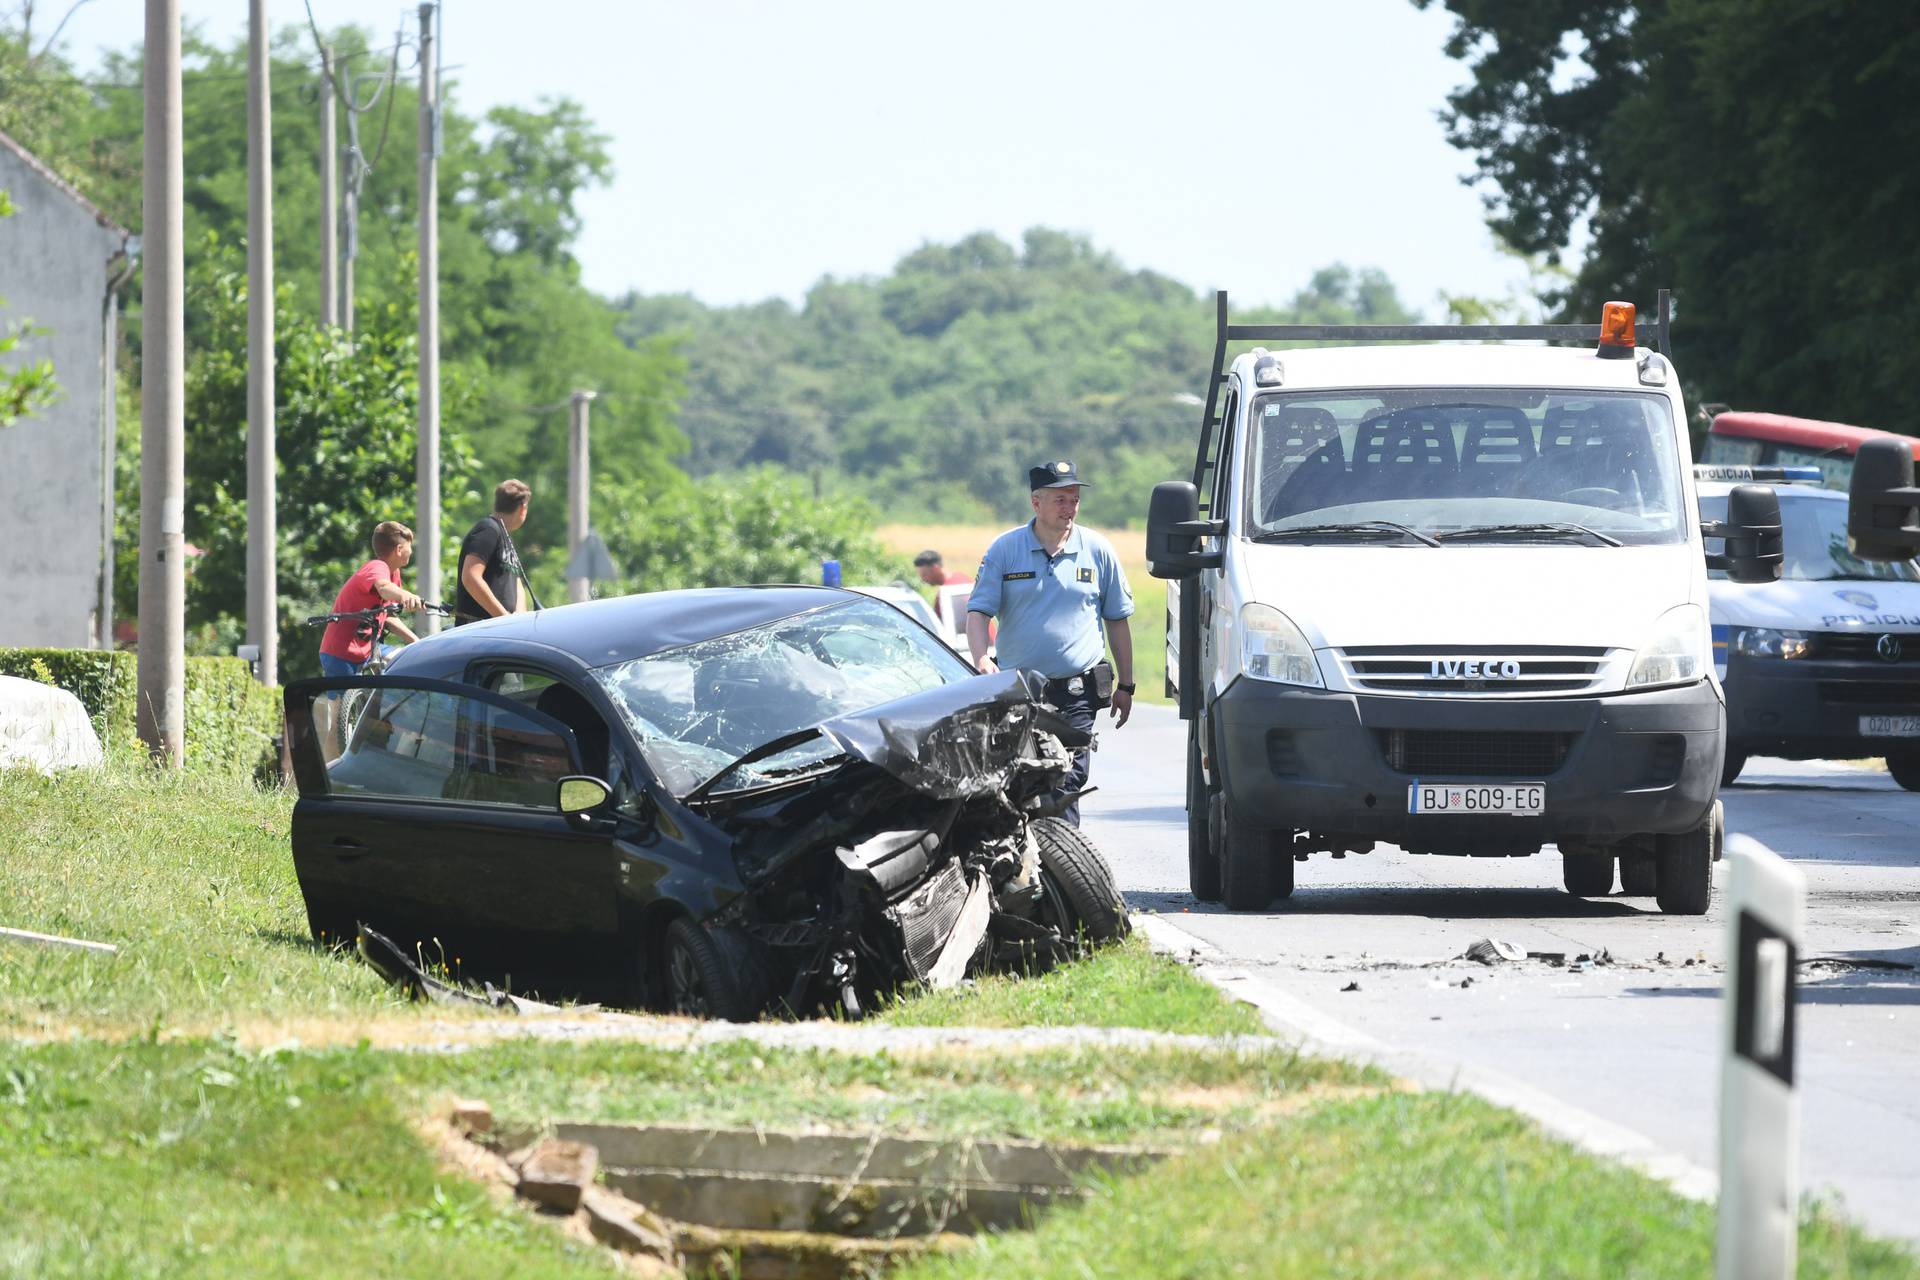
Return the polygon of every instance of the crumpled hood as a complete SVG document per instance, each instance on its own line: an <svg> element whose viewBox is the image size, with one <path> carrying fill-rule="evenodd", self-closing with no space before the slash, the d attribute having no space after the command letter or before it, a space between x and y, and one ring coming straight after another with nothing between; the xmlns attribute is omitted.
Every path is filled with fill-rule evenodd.
<svg viewBox="0 0 1920 1280"><path fill-rule="evenodd" d="M1715 580L1710 587L1713 621L1748 626L1827 631L1920 632L1920 583L1859 580L1808 581L1782 580L1758 585Z"/></svg>
<svg viewBox="0 0 1920 1280"><path fill-rule="evenodd" d="M1247 578L1244 598L1273 605L1302 627L1315 648L1367 645L1571 645L1638 648L1657 618L1669 608L1695 598L1695 579L1705 580L1698 548L1685 544L1633 547L1447 545L1442 547L1244 545L1239 566Z"/></svg>
<svg viewBox="0 0 1920 1280"><path fill-rule="evenodd" d="M1031 727L1043 728L1061 738L1070 747L1084 746L1088 738L1042 704L1044 680L1035 673L1015 670L965 679L822 723L819 728L849 754L885 771L915 790L940 799L954 799L1003 789L1012 770L1022 760Z"/></svg>

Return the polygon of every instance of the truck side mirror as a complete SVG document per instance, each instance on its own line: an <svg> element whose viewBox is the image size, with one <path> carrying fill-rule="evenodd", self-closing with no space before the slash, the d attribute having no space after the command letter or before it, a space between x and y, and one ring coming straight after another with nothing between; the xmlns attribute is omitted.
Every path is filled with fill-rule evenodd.
<svg viewBox="0 0 1920 1280"><path fill-rule="evenodd" d="M1920 506L1920 488L1915 487L1914 457L1904 440L1869 440L1860 446L1855 460L1849 490L1848 527L1849 550L1856 556L1867 561L1897 561L1911 558L1920 552L1920 523L1914 518Z"/></svg>
<svg viewBox="0 0 1920 1280"><path fill-rule="evenodd" d="M1198 518L1198 494L1194 484L1183 481L1168 481L1156 485L1150 499L1146 547L1150 575L1165 579L1189 578L1203 568L1218 568L1224 559L1220 551L1203 552L1195 549L1200 537L1224 535L1224 521L1203 521Z"/></svg>
<svg viewBox="0 0 1920 1280"><path fill-rule="evenodd" d="M1706 556L1708 568L1726 571L1731 581L1750 584L1775 581L1780 577L1783 558L1782 527L1778 495L1770 486L1742 485L1732 489L1728 497L1727 520L1702 522L1702 536L1725 539L1723 554Z"/></svg>

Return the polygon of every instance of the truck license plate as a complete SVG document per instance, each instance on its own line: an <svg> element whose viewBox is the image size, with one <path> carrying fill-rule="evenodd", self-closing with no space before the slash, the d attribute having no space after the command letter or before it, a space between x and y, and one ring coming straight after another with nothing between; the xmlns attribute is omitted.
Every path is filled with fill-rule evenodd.
<svg viewBox="0 0 1920 1280"><path fill-rule="evenodd" d="M1920 715L1862 715L1860 719L1860 734L1870 737L1920 737Z"/></svg>
<svg viewBox="0 0 1920 1280"><path fill-rule="evenodd" d="M1544 811L1544 784L1535 782L1498 784L1411 784L1408 790L1408 813L1413 814L1483 814L1538 815Z"/></svg>

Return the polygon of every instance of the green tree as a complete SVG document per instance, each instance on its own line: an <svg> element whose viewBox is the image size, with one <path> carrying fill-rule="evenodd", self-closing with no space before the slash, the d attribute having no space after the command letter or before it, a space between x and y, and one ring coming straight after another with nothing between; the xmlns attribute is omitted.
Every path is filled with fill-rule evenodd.
<svg viewBox="0 0 1920 1280"><path fill-rule="evenodd" d="M1568 251L1584 222L1591 232L1574 277L1552 300L1565 318L1594 317L1607 297L1649 301L1661 285L1675 289L1677 363L1696 397L1911 431L1912 389L1920 372L1920 246L1907 231L1920 189L1920 171L1896 158L1920 152L1920 25L1906 5L1819 5L1797 0L1443 0L1457 20L1446 48L1473 72L1443 112L1452 142L1474 156L1474 180L1488 183L1490 224L1516 250L1555 257Z"/></svg>
<svg viewBox="0 0 1920 1280"><path fill-rule="evenodd" d="M305 616L326 611L347 576L369 557L372 527L385 518L412 522L418 356L414 329L396 307L371 311L353 338L289 307L286 294L277 299L275 371L279 530L277 556L282 674L288 679L317 674L318 631L304 626ZM187 454L195 463L186 517L186 540L196 551L188 581L187 618L220 648L235 638L245 612L248 533L246 474L246 265L241 251L209 236L190 258L186 300L200 337L188 356L186 391ZM451 561L465 524L451 512L480 503L476 460L459 428L442 431L443 495L449 514L442 528L443 582L451 582ZM137 600L138 436L122 436L120 609L131 613Z"/></svg>
<svg viewBox="0 0 1920 1280"><path fill-rule="evenodd" d="M878 583L912 576L905 559L886 553L874 535L875 513L858 500L816 501L801 478L769 467L742 474L715 476L661 495L630 489L610 491L603 505L615 513L600 530L614 562L623 575L615 591L647 591L773 582L818 583L823 559L839 560L845 583Z"/></svg>
<svg viewBox="0 0 1920 1280"><path fill-rule="evenodd" d="M830 491L860 494L896 518L974 520L1013 517L1025 509L1025 468L1048 457L1073 456L1099 485L1090 494L1089 518L1115 524L1143 521L1151 482L1187 471L1213 337L1212 301L1164 275L1129 269L1081 236L1036 226L1015 246L987 233L912 251L884 279L820 280L798 310L781 301L712 310L686 297L625 299L629 337L677 336L688 361L688 391L680 416L693 442L686 464L697 475L768 463L814 472ZM1389 323L1413 318L1383 273L1336 265L1322 270L1284 306L1248 313L1254 319Z"/></svg>
<svg viewBox="0 0 1920 1280"><path fill-rule="evenodd" d="M50 360L21 363L10 369L0 367L0 429L10 426L20 419L48 405L56 398L57 388ZM0 325L0 357L14 351L24 339L41 334L45 330L23 323ZM0 218L11 217L15 211L7 191L0 189ZM5 307L5 298L0 296L0 310Z"/></svg>
<svg viewBox="0 0 1920 1280"><path fill-rule="evenodd" d="M444 431L465 435L491 482L515 474L533 483L539 496L519 543L531 567L564 542L565 414L538 412L581 387L597 391L593 420L595 469L607 478L666 489L685 482L673 459L687 447L672 418L682 362L666 340L623 341L615 332L621 314L583 285L572 249L579 230L578 197L610 176L605 136L567 99L497 108L478 118L458 110L458 83L449 81L439 202ZM84 86L57 53L25 61L17 30L0 32L0 126L35 148L121 223L138 231L141 209L142 65L138 51L107 56L99 76ZM418 271L415 259L417 98L413 85L398 82L361 120L361 144L372 163L361 197L361 251L355 276L359 327L386 324L401 332L415 325ZM239 244L246 232L245 45L214 46L191 33L183 41L183 131L187 244ZM317 312L319 265L318 114L306 97L319 77L313 36L304 25L282 30L273 41L275 276L292 316ZM394 67L388 40L353 27L327 32L348 75ZM482 509L457 500L444 479L445 505L462 531ZM212 330L205 317L189 309L189 349L204 347ZM188 488L194 493L212 480L190 450ZM138 331L130 326L128 340L138 362Z"/></svg>

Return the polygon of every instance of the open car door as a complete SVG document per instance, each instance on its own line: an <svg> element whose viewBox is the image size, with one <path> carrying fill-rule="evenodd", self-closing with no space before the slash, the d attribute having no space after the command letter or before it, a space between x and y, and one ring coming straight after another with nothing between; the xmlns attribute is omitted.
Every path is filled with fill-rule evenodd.
<svg viewBox="0 0 1920 1280"><path fill-rule="evenodd" d="M508 697L471 685L399 676L299 681L284 690L287 737L299 794L292 821L293 860L315 936L350 937L361 922L408 942L435 940L453 957L560 960L559 954L617 938L616 856L609 834L570 825L557 803L560 779L579 773L580 753L572 732L557 720Z"/></svg>

